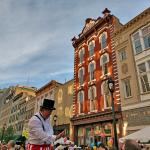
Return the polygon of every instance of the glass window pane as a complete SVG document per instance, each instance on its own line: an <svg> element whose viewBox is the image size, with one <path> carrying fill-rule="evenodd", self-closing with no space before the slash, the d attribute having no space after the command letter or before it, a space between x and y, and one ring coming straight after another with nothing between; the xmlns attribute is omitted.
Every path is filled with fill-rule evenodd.
<svg viewBox="0 0 150 150"><path fill-rule="evenodd" d="M150 26L148 26L142 29L142 35L144 36L150 33Z"/></svg>
<svg viewBox="0 0 150 150"><path fill-rule="evenodd" d="M79 55L80 63L82 63L84 59L84 51L82 49L79 54L81 55Z"/></svg>
<svg viewBox="0 0 150 150"><path fill-rule="evenodd" d="M150 91L150 85L149 84L147 75L144 75L140 77L142 87L142 91L145 92Z"/></svg>
<svg viewBox="0 0 150 150"><path fill-rule="evenodd" d="M145 63L141 63L143 64L138 65L139 73L141 73L146 72L146 68Z"/></svg>
<svg viewBox="0 0 150 150"><path fill-rule="evenodd" d="M134 41L138 39L139 39L139 33L137 31L137 33L133 35L133 37Z"/></svg>
<svg viewBox="0 0 150 150"><path fill-rule="evenodd" d="M131 80L128 79L124 80L124 92L126 93L124 93L126 98L131 96L131 92L130 81Z"/></svg>
<svg viewBox="0 0 150 150"><path fill-rule="evenodd" d="M107 56L105 54L102 58L102 63L105 64L107 63Z"/></svg>
<svg viewBox="0 0 150 150"><path fill-rule="evenodd" d="M136 54L141 53L142 52L142 48L140 40L136 40L135 42L134 40L135 50Z"/></svg>
<svg viewBox="0 0 150 150"><path fill-rule="evenodd" d="M145 49L150 47L150 35L146 36L142 39L144 39L144 43Z"/></svg>
<svg viewBox="0 0 150 150"><path fill-rule="evenodd" d="M94 42L90 42L89 47L89 55L92 56L94 55L94 46L95 48Z"/></svg>
<svg viewBox="0 0 150 150"><path fill-rule="evenodd" d="M104 35L103 33L101 41L101 46L103 50L107 45L107 41L105 33Z"/></svg>
<svg viewBox="0 0 150 150"><path fill-rule="evenodd" d="M119 53L120 62L121 61L122 61L126 59L126 51L125 50L121 50Z"/></svg>

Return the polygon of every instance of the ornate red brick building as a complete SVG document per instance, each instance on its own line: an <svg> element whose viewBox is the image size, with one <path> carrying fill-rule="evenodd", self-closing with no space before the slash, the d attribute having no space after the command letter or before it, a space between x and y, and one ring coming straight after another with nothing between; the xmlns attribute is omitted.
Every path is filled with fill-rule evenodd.
<svg viewBox="0 0 150 150"><path fill-rule="evenodd" d="M103 16L96 19L87 18L85 22L85 26L82 31L79 35L77 39L75 36L72 40L74 49L74 90L73 113L74 115L71 120L72 122L72 137L77 145L87 145L91 143L96 139L104 142L105 144L112 136L113 138L112 121L111 96L107 85L107 81L109 77L113 78L115 82L115 91L114 95L115 101L115 110L116 114L117 126L118 135L120 136L122 132L121 125L122 121L121 117L120 100L120 94L118 80L118 76L116 58L114 47L113 35L116 30L121 27L119 21L115 16L111 15L109 10L105 9L103 12Z"/></svg>

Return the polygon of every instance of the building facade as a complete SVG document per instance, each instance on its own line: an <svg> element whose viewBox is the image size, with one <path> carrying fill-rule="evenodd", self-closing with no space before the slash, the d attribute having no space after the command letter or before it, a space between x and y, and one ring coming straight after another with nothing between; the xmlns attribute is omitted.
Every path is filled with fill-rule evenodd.
<svg viewBox="0 0 150 150"><path fill-rule="evenodd" d="M121 102L123 114L124 124L124 135L131 133L148 125L150 125L150 118L149 120L150 112L150 7L143 12L134 18L126 24L118 31L116 32L114 37L115 43L115 49L117 58L118 70L119 81L121 97Z"/></svg>
<svg viewBox="0 0 150 150"><path fill-rule="evenodd" d="M54 96L55 102L56 111L55 109L52 115L53 121L53 125L55 133L57 134L64 130L66 131L66 136L69 137L70 137L71 132L70 125L70 119L72 116L73 108L72 103L73 105L73 85L74 81L73 79L69 81L68 81L65 83L56 88Z"/></svg>
<svg viewBox="0 0 150 150"><path fill-rule="evenodd" d="M96 19L87 18L85 22L85 26L82 31L76 39L76 37L72 38L74 50L74 89L73 112L73 116L71 119L73 132L72 137L76 144L81 145L88 145L96 140L103 141L106 145L108 140L114 136L113 132L113 128L112 121L113 121L112 114L111 95L109 91L107 82L110 77L115 81L115 90L114 95L116 119L117 123L117 130L118 136L121 136L122 132L121 126L122 122L122 118L120 106L120 93L117 67L115 50L114 49L114 44L113 35L116 30L122 26L119 21L115 16L111 15L109 10L105 9L103 12L103 16Z"/></svg>
<svg viewBox="0 0 150 150"><path fill-rule="evenodd" d="M36 101L35 112L34 110L35 113L39 111L41 105L45 97L46 98L54 100L54 96L55 90L58 86L62 85L62 84L55 81L56 80L51 80L51 81L39 89L37 90L36 95Z"/></svg>
<svg viewBox="0 0 150 150"><path fill-rule="evenodd" d="M2 128L5 124L5 127L6 129L11 126L12 126L15 134L17 135L21 135L22 133L25 119L26 109L26 101L28 97L35 97L35 93L36 89L34 88L24 86L16 85L18 86L11 87L7 89L3 92L2 101L2 108L4 109L1 109L0 125Z"/></svg>

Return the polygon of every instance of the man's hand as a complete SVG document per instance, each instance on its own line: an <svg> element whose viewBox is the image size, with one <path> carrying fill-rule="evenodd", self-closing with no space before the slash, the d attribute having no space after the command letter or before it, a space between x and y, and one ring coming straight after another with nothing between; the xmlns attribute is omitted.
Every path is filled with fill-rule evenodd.
<svg viewBox="0 0 150 150"><path fill-rule="evenodd" d="M63 131L56 136L56 140L58 140L60 138L65 136L65 131Z"/></svg>

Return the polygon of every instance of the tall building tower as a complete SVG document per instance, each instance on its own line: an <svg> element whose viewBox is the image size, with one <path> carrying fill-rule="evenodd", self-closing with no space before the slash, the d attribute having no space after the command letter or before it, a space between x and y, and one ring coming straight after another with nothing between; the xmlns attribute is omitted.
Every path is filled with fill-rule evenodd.
<svg viewBox="0 0 150 150"><path fill-rule="evenodd" d="M79 35L77 39L75 36L72 40L74 49L74 89L73 112L73 117L71 118L72 124L72 138L76 144L81 145L88 145L96 140L104 141L102 142L106 143L112 137L114 136L113 131L113 127L112 123L113 119L112 114L111 95L109 91L107 82L110 77L115 81L115 90L114 95L116 119L117 123L117 132L119 137L122 133L121 126L121 121L120 96L116 58L114 47L113 35L116 30L122 26L119 21L115 16L111 15L109 10L107 8L102 12L104 16L96 19L88 18L85 22L85 26L82 31Z"/></svg>

